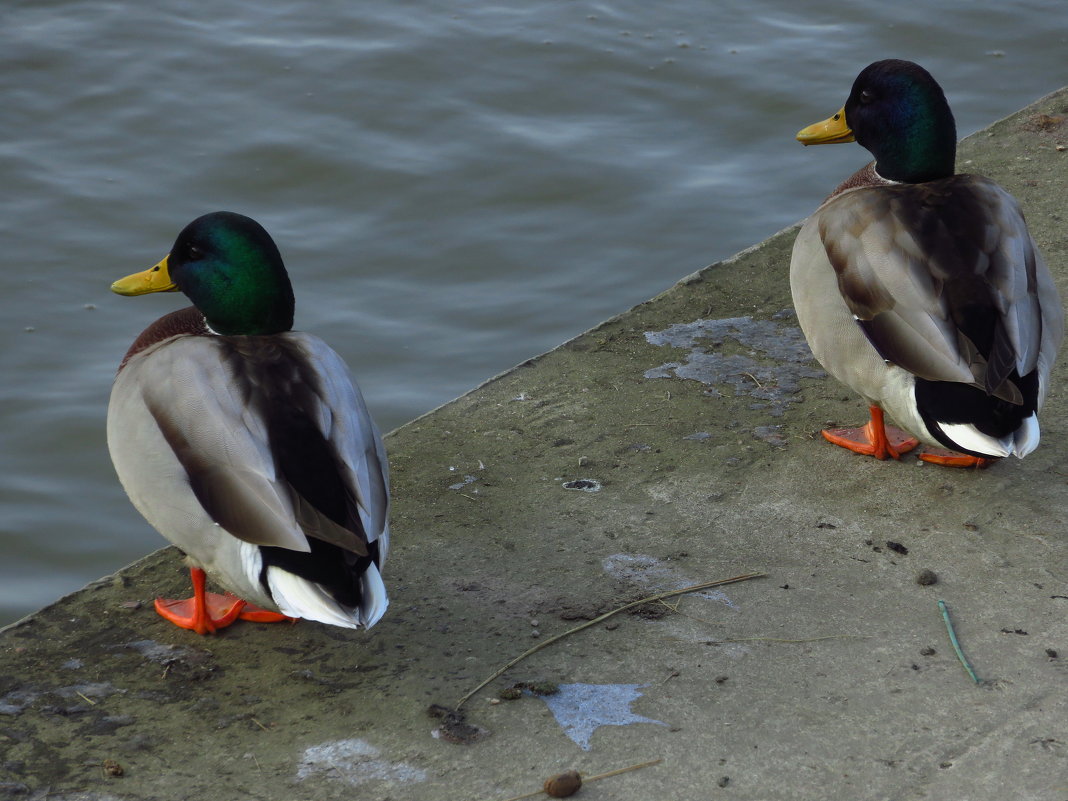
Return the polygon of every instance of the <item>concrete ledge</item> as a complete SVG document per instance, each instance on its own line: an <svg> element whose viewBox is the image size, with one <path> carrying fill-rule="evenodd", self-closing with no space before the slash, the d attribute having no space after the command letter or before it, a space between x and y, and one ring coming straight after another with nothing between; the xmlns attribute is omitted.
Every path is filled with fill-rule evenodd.
<svg viewBox="0 0 1068 801"><path fill-rule="evenodd" d="M397 430L388 439L395 480L395 548L385 574L393 595L392 611L369 635L304 623L292 626L237 625L212 639L178 631L150 611L154 595L186 592L186 576L175 550L165 549L5 629L0 636L0 797L66 799L499 799L539 788L545 776L573 766L587 775L660 757L662 764L588 785L582 799L988 799L1059 798L1068 794L1068 537L1064 523L1068 486L1060 465L1068 443L1063 357L1043 418L1043 445L1033 456L978 473L866 460L827 446L813 434L829 420L860 421L862 403L799 355L787 281L792 228L734 258L693 274L666 292ZM958 169L989 174L1017 196L1063 291L1068 290L1068 155L1067 88L967 139L961 147ZM626 601L675 587L760 570L769 576L615 618L535 653L466 704L469 720L489 733L466 747L431 735L430 703L451 705L499 666L539 641ZM597 685L576 719L557 716L542 698L489 702L502 687L532 681ZM936 600L945 598L982 684L973 684L952 654ZM563 488L577 478L598 482L596 493ZM932 587L916 583L921 569L938 574Z"/></svg>

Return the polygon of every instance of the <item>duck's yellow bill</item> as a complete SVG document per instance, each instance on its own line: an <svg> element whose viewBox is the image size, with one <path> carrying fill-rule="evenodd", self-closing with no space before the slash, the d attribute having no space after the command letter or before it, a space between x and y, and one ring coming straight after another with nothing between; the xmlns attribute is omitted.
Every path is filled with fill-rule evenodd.
<svg viewBox="0 0 1068 801"><path fill-rule="evenodd" d="M808 126L797 133L796 137L798 141L805 145L827 144L855 142L853 134L846 121L844 106L839 112L825 120Z"/></svg>
<svg viewBox="0 0 1068 801"><path fill-rule="evenodd" d="M133 296L157 292L167 292L178 291L178 287L174 284L169 275L168 256L150 269L127 276L116 281L111 286L111 290L118 294L126 296Z"/></svg>

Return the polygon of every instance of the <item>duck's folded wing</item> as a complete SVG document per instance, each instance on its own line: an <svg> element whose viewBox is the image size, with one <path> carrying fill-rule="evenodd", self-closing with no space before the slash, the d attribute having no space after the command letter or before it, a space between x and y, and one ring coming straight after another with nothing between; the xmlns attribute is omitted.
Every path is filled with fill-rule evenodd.
<svg viewBox="0 0 1068 801"><path fill-rule="evenodd" d="M844 299L874 347L884 359L928 380L969 383L1018 403L1019 391L1008 378L1013 369L1021 376L1035 369L1043 343L1054 336L1059 344L1060 302L1013 198L987 178L963 175L942 181L853 190L837 197L819 210L819 232Z"/></svg>
<svg viewBox="0 0 1068 801"><path fill-rule="evenodd" d="M389 525L389 485L388 462L380 434L371 417L361 393L340 356L318 338L307 334L292 334L319 380L317 422L320 431L329 443L342 467L344 484L355 502L364 532L369 542L377 542L380 558L384 559L388 547Z"/></svg>
<svg viewBox="0 0 1068 801"><path fill-rule="evenodd" d="M297 522L289 493L279 485L264 426L248 409L241 391L234 384L231 369L211 337L189 337L176 340L153 352L150 359L130 361L117 380L131 382L162 436L183 469L189 489L212 520L235 537L249 543L307 552L310 544Z"/></svg>

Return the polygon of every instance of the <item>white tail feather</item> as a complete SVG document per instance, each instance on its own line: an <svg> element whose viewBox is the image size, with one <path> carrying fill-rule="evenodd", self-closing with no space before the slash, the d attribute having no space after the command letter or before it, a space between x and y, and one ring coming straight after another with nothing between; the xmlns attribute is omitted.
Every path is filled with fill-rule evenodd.
<svg viewBox="0 0 1068 801"><path fill-rule="evenodd" d="M1007 457L1013 453L1013 443L1011 437L996 439L981 432L971 424L952 424L939 422L938 424L942 431L959 449L995 457Z"/></svg>
<svg viewBox="0 0 1068 801"><path fill-rule="evenodd" d="M1037 414L1031 414L1014 433L1014 452L1017 457L1022 458L1036 449L1040 441L1040 431Z"/></svg>
<svg viewBox="0 0 1068 801"><path fill-rule="evenodd" d="M321 586L272 565L267 571L267 579L273 599L281 612L291 617L299 617L337 626L352 628L359 628L361 623L355 610L347 610L335 601Z"/></svg>
<svg viewBox="0 0 1068 801"><path fill-rule="evenodd" d="M363 624L366 628L370 628L382 617L388 606L388 600L386 588L376 565L371 563L361 578L362 582L361 616Z"/></svg>
<svg viewBox="0 0 1068 801"><path fill-rule="evenodd" d="M273 600L283 614L348 628L371 627L382 617L388 606L387 590L377 568L372 562L361 577L362 596L359 608L349 608L340 604L318 584L307 580L275 566L268 567L267 578Z"/></svg>

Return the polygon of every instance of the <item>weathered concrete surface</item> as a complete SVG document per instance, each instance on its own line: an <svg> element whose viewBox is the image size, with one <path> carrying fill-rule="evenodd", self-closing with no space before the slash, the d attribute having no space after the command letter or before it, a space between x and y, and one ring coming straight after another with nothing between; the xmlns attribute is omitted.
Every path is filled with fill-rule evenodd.
<svg viewBox="0 0 1068 801"><path fill-rule="evenodd" d="M187 592L177 552L163 550L5 630L0 646L0 796L53 799L494 799L538 788L547 775L572 766L590 774L660 757L660 765L587 785L579 797L591 799L1068 799L1068 560L1064 359L1055 376L1038 453L979 473L868 460L831 447L813 435L824 422L863 420L860 400L796 359L787 278L792 229L739 256L698 273L661 295L393 433L388 440L395 477L395 549L386 570L394 601L388 617L368 635L303 623L293 626L238 625L211 639L176 630L149 611L152 596ZM1067 89L967 140L959 167L992 175L1019 198L1063 290L1068 288L1068 156ZM764 570L769 576L597 625L531 656L466 704L469 719L490 734L469 746L432 738L428 704L452 704L503 663L540 640L620 603L681 584ZM489 697L517 681L643 685L630 711L653 721L601 727L570 738L542 700L531 696L491 705ZM682 323L750 317L707 328L695 357L677 328L673 345L652 344L646 335ZM935 602L948 601L962 642L984 684L972 684L953 654ZM717 374L716 392L661 365L674 362ZM601 482L600 492L568 491L562 482L585 478ZM938 573L933 587L916 584L922 568ZM122 765L123 777L108 776L105 759Z"/></svg>

